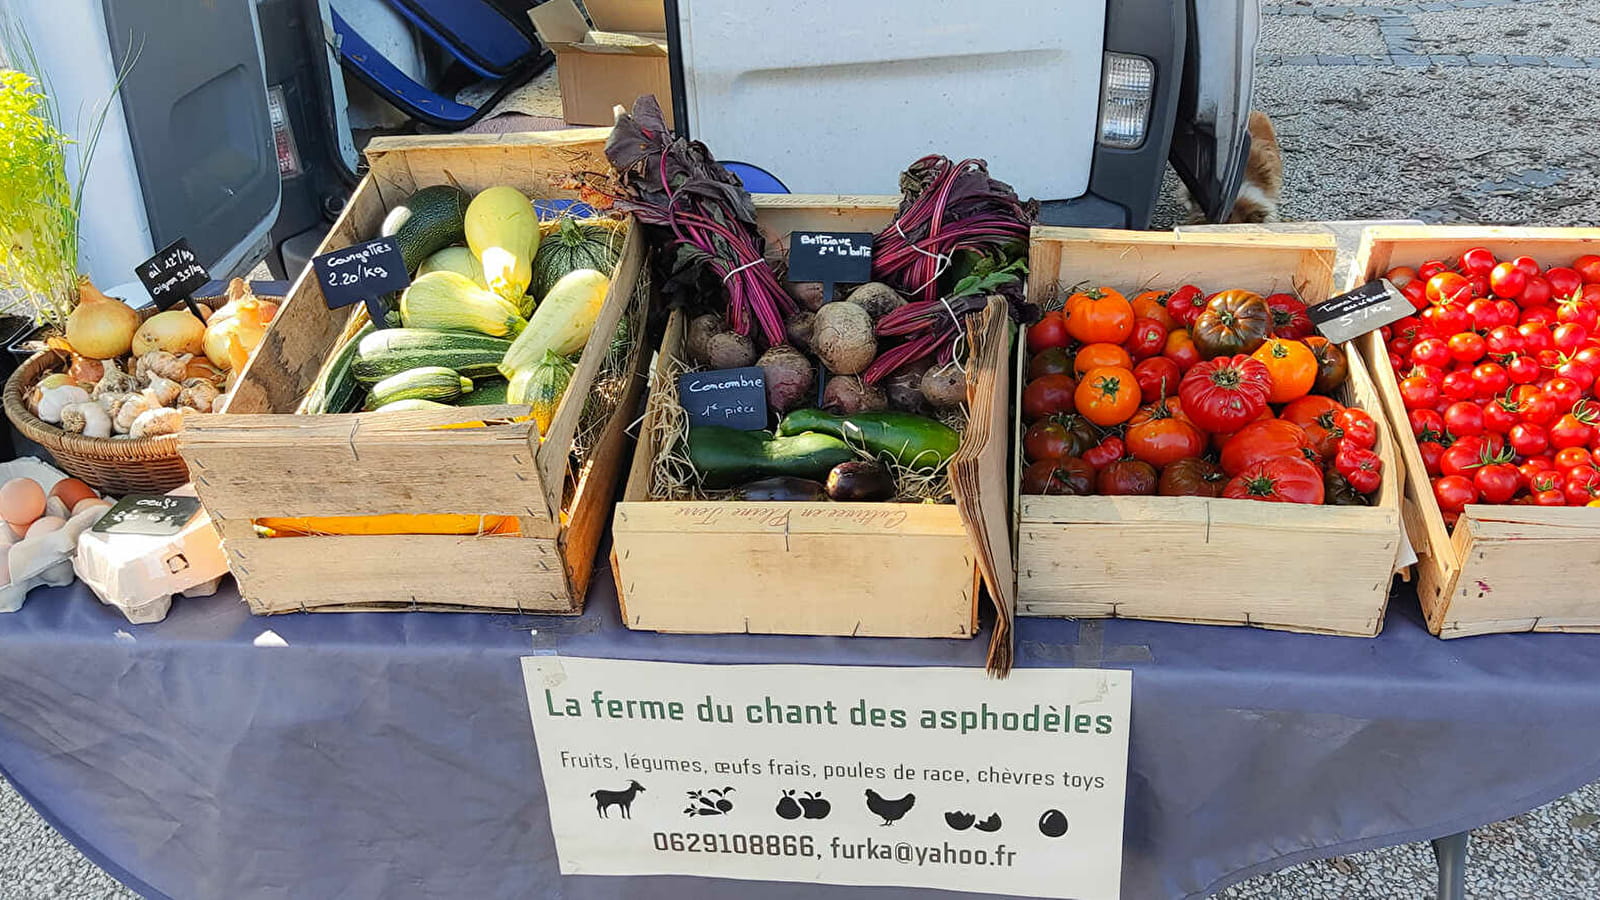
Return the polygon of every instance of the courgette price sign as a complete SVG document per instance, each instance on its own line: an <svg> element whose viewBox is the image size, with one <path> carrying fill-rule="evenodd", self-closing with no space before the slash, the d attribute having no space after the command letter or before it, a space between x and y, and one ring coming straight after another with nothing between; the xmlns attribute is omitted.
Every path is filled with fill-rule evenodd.
<svg viewBox="0 0 1600 900"><path fill-rule="evenodd" d="M563 874L612 875L673 874L759 880L918 887L1080 900L1115 900L1119 894L1132 673L1093 669L1019 670L1001 682L976 669L809 666L719 666L542 656L523 659L525 682L560 865Z"/></svg>

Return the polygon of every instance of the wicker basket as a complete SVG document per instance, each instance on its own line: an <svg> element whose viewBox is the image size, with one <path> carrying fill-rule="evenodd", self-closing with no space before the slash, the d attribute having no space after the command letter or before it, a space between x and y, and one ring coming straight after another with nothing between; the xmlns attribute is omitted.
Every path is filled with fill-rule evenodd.
<svg viewBox="0 0 1600 900"><path fill-rule="evenodd" d="M45 350L32 356L13 373L5 384L3 399L6 415L20 432L49 451L61 468L104 493L164 493L189 481L187 467L178 452L178 435L164 435L152 438L130 439L93 438L67 432L40 419L29 411L24 398L37 382L50 373L65 370L70 357L61 351Z"/></svg>

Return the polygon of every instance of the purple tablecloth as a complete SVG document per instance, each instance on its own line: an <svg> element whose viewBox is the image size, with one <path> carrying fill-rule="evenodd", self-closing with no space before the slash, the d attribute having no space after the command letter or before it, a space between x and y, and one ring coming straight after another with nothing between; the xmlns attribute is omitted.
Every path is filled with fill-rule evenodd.
<svg viewBox="0 0 1600 900"><path fill-rule="evenodd" d="M56 827L97 862L149 898L518 898L744 900L757 888L750 883L689 878L559 877L517 659L531 652L719 663L787 662L886 665L981 665L983 641L658 636L621 629L610 583L601 578L581 619L419 614L297 615L252 619L232 593L180 603L165 624L131 627L80 587L36 592L21 613L0 617L0 769ZM1123 666L1136 671L1123 892L1131 898L1198 897L1251 875L1310 859L1454 833L1525 811L1600 776L1600 638L1556 635L1496 636L1440 642L1425 634L1408 591L1397 597L1383 637L1365 640L1159 623L1025 620L1018 631L1021 666ZM758 895L779 900L912 899L923 891L763 884Z"/></svg>

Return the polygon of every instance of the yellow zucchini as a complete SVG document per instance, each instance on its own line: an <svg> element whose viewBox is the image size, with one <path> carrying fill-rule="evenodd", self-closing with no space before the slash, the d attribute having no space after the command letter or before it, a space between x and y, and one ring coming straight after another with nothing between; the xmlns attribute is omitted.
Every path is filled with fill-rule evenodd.
<svg viewBox="0 0 1600 900"><path fill-rule="evenodd" d="M515 306L495 294L480 288L465 276L453 271L439 270L417 277L401 296L400 311L402 322L408 328L448 331L468 331L495 337L508 337L517 335L526 325Z"/></svg>
<svg viewBox="0 0 1600 900"><path fill-rule="evenodd" d="M517 189L507 186L497 186L482 191L469 203L464 220L464 230L468 245L481 264L488 287L491 291L520 308L524 308L524 298L532 277L532 261L540 242L540 225L532 203Z"/></svg>
<svg viewBox="0 0 1600 900"><path fill-rule="evenodd" d="M543 360L547 350L565 358L579 352L585 346L603 307L609 286L609 278L595 269L581 269L569 273L556 282L535 311L527 326L512 344L500 366L501 373L511 380L519 372L531 368Z"/></svg>

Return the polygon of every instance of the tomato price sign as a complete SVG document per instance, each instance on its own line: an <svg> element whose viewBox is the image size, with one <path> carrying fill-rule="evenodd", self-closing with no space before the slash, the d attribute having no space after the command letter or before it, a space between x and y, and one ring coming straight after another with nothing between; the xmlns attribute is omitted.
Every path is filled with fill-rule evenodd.
<svg viewBox="0 0 1600 900"><path fill-rule="evenodd" d="M540 656L523 659L525 682L561 871L565 874L610 875L674 874L756 880L916 887L1079 900L1115 900L1119 895L1132 673L1116 669L1026 669L997 682L978 669L815 666L724 666Z"/></svg>
<svg viewBox="0 0 1600 900"><path fill-rule="evenodd" d="M1402 293L1385 279L1380 279L1308 307L1307 313L1318 331L1333 344L1342 343L1383 327L1415 313L1415 309Z"/></svg>

